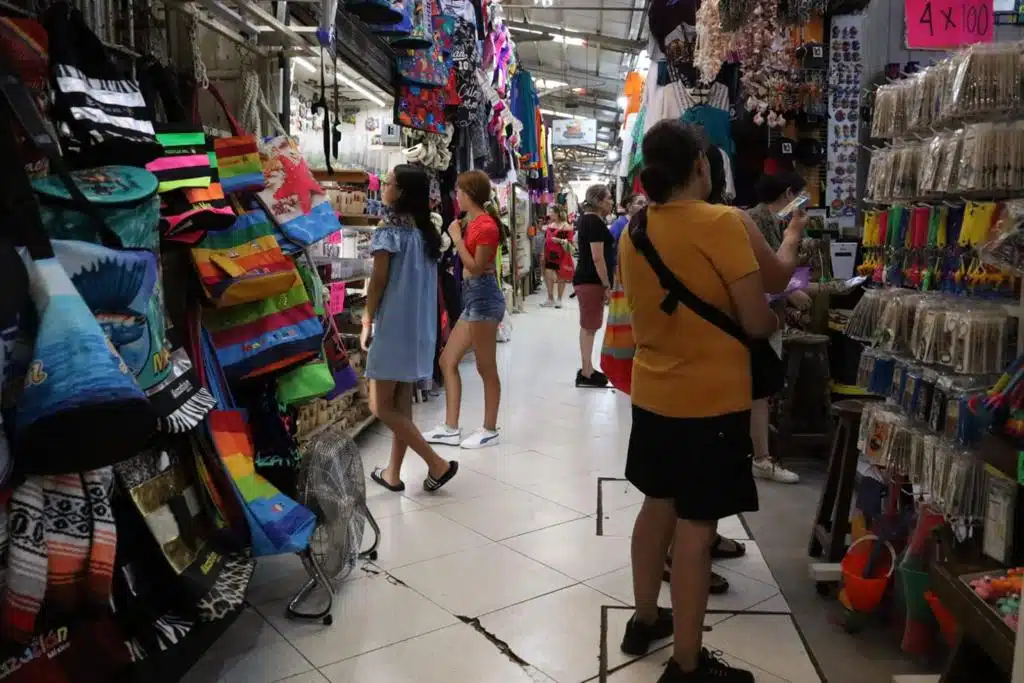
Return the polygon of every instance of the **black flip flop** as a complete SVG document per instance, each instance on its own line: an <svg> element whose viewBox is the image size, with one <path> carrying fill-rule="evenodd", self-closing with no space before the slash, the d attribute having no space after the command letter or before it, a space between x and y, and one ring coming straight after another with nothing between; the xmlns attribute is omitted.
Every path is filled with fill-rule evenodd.
<svg viewBox="0 0 1024 683"><path fill-rule="evenodd" d="M711 553L712 559L734 559L744 556L746 552L746 548L744 544L735 540L725 538L717 534ZM723 547L723 540L736 547L732 550L728 550Z"/></svg>
<svg viewBox="0 0 1024 683"><path fill-rule="evenodd" d="M384 479L382 475L383 470L380 468L375 468L371 473L371 478L374 482L388 490L394 492L402 492L406 489L404 482L400 482L397 484L391 484Z"/></svg>
<svg viewBox="0 0 1024 683"><path fill-rule="evenodd" d="M424 491L435 492L441 488L446 484L457 474L459 465L457 461L451 460L447 471L439 479L435 479L428 474L423 484Z"/></svg>

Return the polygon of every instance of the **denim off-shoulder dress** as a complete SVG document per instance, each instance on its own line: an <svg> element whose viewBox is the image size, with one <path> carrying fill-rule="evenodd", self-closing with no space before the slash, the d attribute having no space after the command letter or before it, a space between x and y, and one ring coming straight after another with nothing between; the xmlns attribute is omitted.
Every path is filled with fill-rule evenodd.
<svg viewBox="0 0 1024 683"><path fill-rule="evenodd" d="M385 225L374 230L371 240L371 252L388 251L391 255L388 280L375 317L372 341L369 348L365 373L370 379L403 382L415 382L433 377L437 330L438 303L437 280L437 264L426 252L421 231L415 227L404 227Z"/></svg>

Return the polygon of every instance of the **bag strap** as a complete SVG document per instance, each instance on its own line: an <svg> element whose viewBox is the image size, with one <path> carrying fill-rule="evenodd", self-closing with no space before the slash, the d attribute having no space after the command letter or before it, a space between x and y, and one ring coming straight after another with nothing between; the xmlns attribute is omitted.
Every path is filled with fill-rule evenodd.
<svg viewBox="0 0 1024 683"><path fill-rule="evenodd" d="M311 112L315 114L322 109L324 117L322 135L322 142L326 165L327 173L333 174L331 162L331 143L332 131L330 121L330 110L326 95L326 81L324 59L324 51L321 46L320 73L320 97L311 104Z"/></svg>
<svg viewBox="0 0 1024 683"><path fill-rule="evenodd" d="M238 121L231 113L224 98L215 85L211 82L205 90L212 95L219 105L228 121L229 127L233 136L241 136L247 134ZM204 88L197 88L193 109L193 115L196 123L200 123L200 119L198 109L198 93Z"/></svg>
<svg viewBox="0 0 1024 683"><path fill-rule="evenodd" d="M629 227L631 242L645 258L657 277L660 285L667 292L660 305L662 311L670 315L675 311L677 305L681 303L705 320L749 347L750 339L738 323L721 310L705 301L691 291L668 267L661 258L650 239L647 230L647 210L645 209L633 218Z"/></svg>

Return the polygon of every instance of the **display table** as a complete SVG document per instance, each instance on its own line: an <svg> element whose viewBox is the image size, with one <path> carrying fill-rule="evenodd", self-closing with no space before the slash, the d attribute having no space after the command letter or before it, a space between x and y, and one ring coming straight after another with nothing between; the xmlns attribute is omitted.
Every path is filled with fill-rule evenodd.
<svg viewBox="0 0 1024 683"><path fill-rule="evenodd" d="M966 560L950 556L936 560L931 569L931 589L947 609L952 613L960 627L959 638L940 681L944 683L998 683L1009 680L1013 662L1015 633L959 578L967 574L1002 570L1002 566L994 560L980 555ZM987 434L982 443L982 454L987 465L1016 480L1018 451L1014 445L1002 437ZM947 533L938 544L940 557L952 544Z"/></svg>

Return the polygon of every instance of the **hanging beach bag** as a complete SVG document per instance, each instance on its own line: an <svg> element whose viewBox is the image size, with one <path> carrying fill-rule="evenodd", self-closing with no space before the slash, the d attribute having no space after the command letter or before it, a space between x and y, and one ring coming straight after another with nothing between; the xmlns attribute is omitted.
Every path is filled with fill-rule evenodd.
<svg viewBox="0 0 1024 683"><path fill-rule="evenodd" d="M32 186L38 196L42 221L47 234L54 239L97 241L96 220L101 221L118 237L118 248L157 250L159 245L159 198L157 194L158 181L153 174L143 169L125 166L108 166L70 172L70 177L75 187L71 187L57 174L33 181Z"/></svg>
<svg viewBox="0 0 1024 683"><path fill-rule="evenodd" d="M146 169L158 178L158 192L163 193L186 188L207 188L211 181L211 168L206 146L206 136L201 127L190 124L168 123L157 123L155 127L157 140L162 146L162 156L146 165Z"/></svg>
<svg viewBox="0 0 1024 683"><path fill-rule="evenodd" d="M218 410L210 414L207 423L211 436L224 468L233 482L249 523L253 555L257 557L298 552L307 548L316 524L316 517L312 512L286 496L255 471L254 448L250 432L243 413L232 410Z"/></svg>
<svg viewBox="0 0 1024 683"><path fill-rule="evenodd" d="M228 122L232 135L228 137L213 139L214 149L217 160L218 173L224 193L251 192L259 192L267 186L257 137L246 133L230 111L222 95L214 85L210 84L207 90L216 100ZM194 107L198 121L198 102Z"/></svg>
<svg viewBox="0 0 1024 683"><path fill-rule="evenodd" d="M615 388L628 395L631 391L631 378L635 347L631 324L631 312L618 274L616 274L615 282L610 293L607 319L600 356L600 368Z"/></svg>
<svg viewBox="0 0 1024 683"><path fill-rule="evenodd" d="M203 510L197 503L201 494L191 478L187 461L181 459L176 448L162 448L145 451L130 459L114 466L120 490L125 491L155 540L160 553L180 583L179 587L194 601L205 595L212 587L224 564L224 558L206 538L206 525L210 522L203 517Z"/></svg>
<svg viewBox="0 0 1024 683"><path fill-rule="evenodd" d="M54 112L58 125L62 146L72 166L78 168L122 164L132 166L143 166L161 155L162 149L156 138L148 107L137 82L123 74L110 58L101 40L90 29L81 11L64 2L57 2L48 8L41 19L49 38L50 62L54 91Z"/></svg>
<svg viewBox="0 0 1024 683"><path fill-rule="evenodd" d="M228 307L261 300L286 292L294 286L298 280L294 263L282 252L275 235L274 227L263 211L251 211L238 217L230 229L209 233L190 250L203 289L212 304L218 307Z"/></svg>
<svg viewBox="0 0 1024 683"><path fill-rule="evenodd" d="M318 359L288 371L276 379L276 396L279 404L283 406L289 406L325 396L334 391L335 387L335 381L330 367L327 361Z"/></svg>
<svg viewBox="0 0 1024 683"><path fill-rule="evenodd" d="M229 380L249 379L304 362L319 354L323 333L323 329L302 283L296 277L296 284L288 292L259 301L226 308L208 309L204 312L203 321L210 332L220 366Z"/></svg>
<svg viewBox="0 0 1024 683"><path fill-rule="evenodd" d="M8 165L5 208L11 231L27 248L23 255L37 318L33 351L22 392L17 398L11 430L13 451L22 470L30 474L63 473L94 469L115 463L139 452L156 428L156 417L143 391L70 280L57 257L40 221L40 210L22 165L16 160L12 113L34 108L31 98L4 79L2 88L5 99L0 102L0 162ZM105 240L116 242L118 238L100 224ZM18 116L23 125L32 123L28 117ZM33 138L39 131L28 127Z"/></svg>
<svg viewBox="0 0 1024 683"><path fill-rule="evenodd" d="M25 84L32 94L39 111L48 111L50 106L49 47L45 29L36 19L8 17L0 17L0 56L12 73L16 73ZM45 156L28 140L24 138L23 131L18 130L20 160L26 165L26 170L32 178L45 176L48 172L48 164Z"/></svg>
<svg viewBox="0 0 1024 683"><path fill-rule="evenodd" d="M263 171L267 181L267 187L258 194L258 199L288 239L302 246L309 246L340 230L341 225L325 193L313 176L304 159L298 146L292 138L282 134L267 141L262 148Z"/></svg>
<svg viewBox="0 0 1024 683"><path fill-rule="evenodd" d="M410 31L406 34L399 35L391 40L392 47L399 49L422 49L429 48L433 42L432 18L434 14L432 0L406 0L411 6L411 13L410 20L411 24Z"/></svg>

